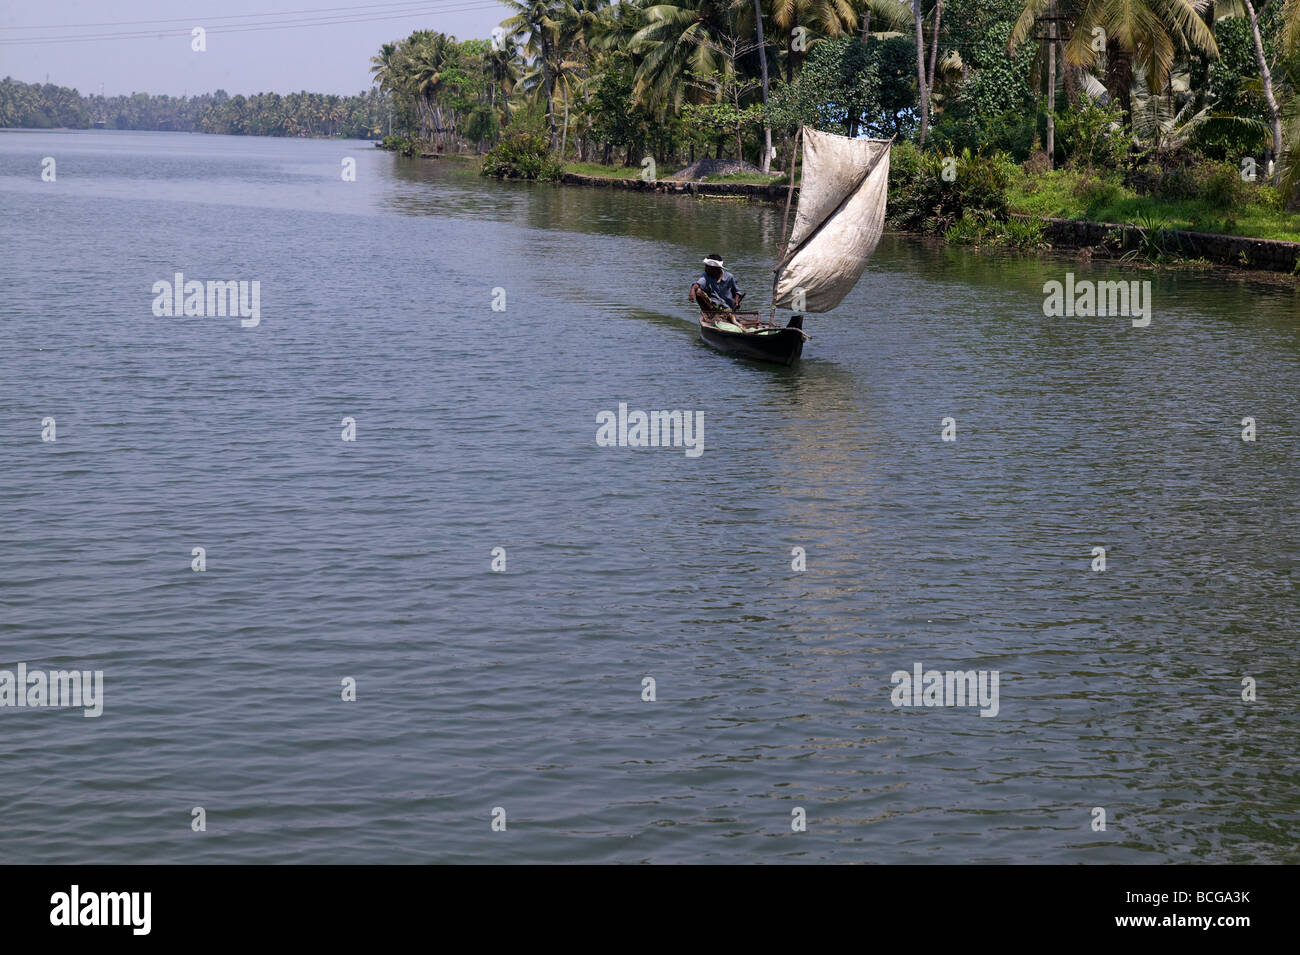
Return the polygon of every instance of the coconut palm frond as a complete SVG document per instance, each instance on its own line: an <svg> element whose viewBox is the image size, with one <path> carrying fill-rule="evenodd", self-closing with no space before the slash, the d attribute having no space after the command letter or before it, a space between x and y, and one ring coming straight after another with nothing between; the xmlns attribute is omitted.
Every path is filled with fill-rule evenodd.
<svg viewBox="0 0 1300 955"><path fill-rule="evenodd" d="M1093 101L1101 105L1107 104L1110 100L1110 94L1105 85L1097 76L1086 70L1080 70L1078 74L1080 88L1083 94Z"/></svg>

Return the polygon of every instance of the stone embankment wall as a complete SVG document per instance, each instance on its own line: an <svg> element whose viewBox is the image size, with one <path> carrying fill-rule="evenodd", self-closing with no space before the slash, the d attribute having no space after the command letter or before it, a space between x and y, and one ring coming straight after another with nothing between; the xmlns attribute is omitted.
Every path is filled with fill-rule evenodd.
<svg viewBox="0 0 1300 955"><path fill-rule="evenodd" d="M1213 263L1257 270L1294 273L1300 256L1300 243L1170 229L1161 230L1159 235L1144 236L1140 226L1049 218L1046 222L1045 238L1053 246L1059 248L1102 248L1111 252L1125 252L1157 243L1167 254L1188 259L1205 259ZM1020 219L1033 219L1029 216L1014 215Z"/></svg>
<svg viewBox="0 0 1300 955"><path fill-rule="evenodd" d="M743 183L715 183L675 180L643 180L639 178L620 178L589 176L573 173L565 173L561 180L564 184L614 188L635 191L671 194L741 197L785 201L789 186ZM796 186L795 195L799 192Z"/></svg>

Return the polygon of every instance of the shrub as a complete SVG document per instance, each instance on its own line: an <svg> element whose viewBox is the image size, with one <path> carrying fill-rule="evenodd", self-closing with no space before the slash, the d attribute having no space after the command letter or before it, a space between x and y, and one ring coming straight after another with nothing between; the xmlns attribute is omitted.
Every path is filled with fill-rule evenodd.
<svg viewBox="0 0 1300 955"><path fill-rule="evenodd" d="M1034 218L1025 219L1009 218L1005 224L1003 241L1009 246L1020 249L1045 249L1049 247L1046 237L1047 222Z"/></svg>
<svg viewBox="0 0 1300 955"><path fill-rule="evenodd" d="M1267 205L1275 199L1267 188L1242 181L1239 168L1230 162L1208 162L1189 153L1181 153L1151 160L1129 175L1130 184L1140 193L1170 200L1203 200L1215 209L1226 210L1255 202Z"/></svg>
<svg viewBox="0 0 1300 955"><path fill-rule="evenodd" d="M944 232L945 240L952 243L977 245L995 241L996 225L990 217L981 212L971 211L952 223Z"/></svg>
<svg viewBox="0 0 1300 955"><path fill-rule="evenodd" d="M1180 165L1171 165L1163 168L1156 166L1152 171L1155 180L1147 187L1150 192L1164 199L1195 199L1201 197L1202 181L1193 167Z"/></svg>
<svg viewBox="0 0 1300 955"><path fill-rule="evenodd" d="M1257 190L1251 185L1241 179L1239 169L1231 163L1212 163L1201 167L1197 172L1200 196L1216 208L1225 210L1251 202L1257 195Z"/></svg>
<svg viewBox="0 0 1300 955"><path fill-rule="evenodd" d="M383 138L382 147L389 150L395 150L405 157L410 158L422 151L423 144L413 137L397 135L390 135Z"/></svg>
<svg viewBox="0 0 1300 955"><path fill-rule="evenodd" d="M548 181L558 180L562 175L562 165L550 152L546 134L533 130L517 130L503 137L501 141L484 155L481 168L481 175L490 177Z"/></svg>
<svg viewBox="0 0 1300 955"><path fill-rule="evenodd" d="M1111 205L1122 197L1122 188L1117 180L1089 173L1081 173L1071 188L1072 195L1081 200L1087 210L1099 209Z"/></svg>
<svg viewBox="0 0 1300 955"><path fill-rule="evenodd" d="M944 114L932 134L935 148L951 153L956 153L963 149L984 149L1008 153L1016 163L1025 161L1033 150L1036 135L1035 118L1032 112L1010 111L986 115L958 106L952 112Z"/></svg>
<svg viewBox="0 0 1300 955"><path fill-rule="evenodd" d="M987 210L969 210L944 230L944 239L955 244L984 245L1002 246L1025 250L1045 249L1049 247L1046 238L1046 222L1033 218L1022 219L1010 218L1004 222L997 221Z"/></svg>
<svg viewBox="0 0 1300 955"><path fill-rule="evenodd" d="M1203 177L1197 172L1198 158L1189 152L1182 151L1158 156L1150 154L1126 173L1126 184L1138 194L1171 200L1198 199L1202 197Z"/></svg>
<svg viewBox="0 0 1300 955"><path fill-rule="evenodd" d="M1067 110L1057 118L1057 140L1070 165L1082 168L1117 169L1124 161L1130 148L1130 139L1122 130L1120 110L1116 107L1088 103L1080 108Z"/></svg>
<svg viewBox="0 0 1300 955"><path fill-rule="evenodd" d="M913 144L905 143L894 148L891 158L889 206L886 214L891 224L899 228L940 233L968 214L984 214L995 219L1005 219L1008 207L1008 189L1012 167L1002 154L978 155L964 149L959 156L945 156L932 152L921 153ZM944 177L945 170L950 171L951 179Z"/></svg>
<svg viewBox="0 0 1300 955"><path fill-rule="evenodd" d="M1171 250L1171 231L1167 220L1152 213L1143 212L1136 216L1135 227L1135 234L1130 234L1130 241L1121 240L1121 245L1131 246L1120 258L1124 261L1140 258L1152 264L1161 264L1168 260Z"/></svg>
<svg viewBox="0 0 1300 955"><path fill-rule="evenodd" d="M1265 184L1256 184L1255 193L1252 201L1270 211L1280 211L1284 209L1285 205L1284 193L1280 188Z"/></svg>

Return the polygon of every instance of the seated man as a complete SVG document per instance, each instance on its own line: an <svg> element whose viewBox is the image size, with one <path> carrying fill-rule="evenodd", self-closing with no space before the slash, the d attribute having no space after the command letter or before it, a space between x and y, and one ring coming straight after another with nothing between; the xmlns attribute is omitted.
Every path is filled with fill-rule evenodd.
<svg viewBox="0 0 1300 955"><path fill-rule="evenodd" d="M721 311L738 309L745 294L738 290L734 275L725 269L723 261L717 253L711 253L703 260L705 271L692 286L689 295L690 300L698 304L702 311Z"/></svg>

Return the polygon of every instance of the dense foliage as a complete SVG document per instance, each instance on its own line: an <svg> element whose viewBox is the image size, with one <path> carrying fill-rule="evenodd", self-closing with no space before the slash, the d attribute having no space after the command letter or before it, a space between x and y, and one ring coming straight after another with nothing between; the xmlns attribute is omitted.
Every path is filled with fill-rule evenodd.
<svg viewBox="0 0 1300 955"><path fill-rule="evenodd" d="M302 92L283 96L273 93L230 97L225 91L188 97L135 93L129 96L81 96L76 90L52 85L25 84L6 77L0 84L0 126L23 128L88 128L95 126L111 129L175 131L280 136L339 136L349 138L374 138L380 135L389 107L377 89L349 97Z"/></svg>
<svg viewBox="0 0 1300 955"><path fill-rule="evenodd" d="M965 148L959 155L944 156L934 152L922 152L909 142L894 147L891 158L888 220L896 227L915 231L942 232L964 217L981 216L996 219L1004 219L1008 210L1008 189L1011 179L1011 166L999 155L978 155Z"/></svg>
<svg viewBox="0 0 1300 955"><path fill-rule="evenodd" d="M778 81L772 92L769 111L771 126L788 132L804 125L849 136L867 135L880 138L910 134L914 127L915 77L910 74L914 67L915 41L907 37L869 38L843 37L826 40L814 45L794 82Z"/></svg>
<svg viewBox="0 0 1300 955"><path fill-rule="evenodd" d="M563 171L559 161L552 155L544 132L539 130L519 129L509 133L485 154L482 163L482 174L490 177L546 181L559 179Z"/></svg>

